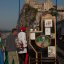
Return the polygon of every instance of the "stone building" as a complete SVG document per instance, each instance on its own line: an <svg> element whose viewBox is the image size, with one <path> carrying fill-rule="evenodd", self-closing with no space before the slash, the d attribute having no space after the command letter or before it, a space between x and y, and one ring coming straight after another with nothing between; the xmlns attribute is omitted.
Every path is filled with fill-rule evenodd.
<svg viewBox="0 0 64 64"><path fill-rule="evenodd" d="M39 19L39 17L41 13L41 12L48 11L50 11L48 10L55 7L53 6L57 6L53 4L52 0L42 0L41 4L40 2L37 2L37 0L25 0L26 3L35 8L38 9L39 12L38 13L36 16L38 16ZM64 19L64 8L62 7L57 7L58 17L58 21L61 21L59 20ZM37 18L37 20L38 20L38 19Z"/></svg>
<svg viewBox="0 0 64 64"><path fill-rule="evenodd" d="M38 2L36 1L38 0L25 0L26 3L33 7L38 9L38 11L47 11L51 8L53 7L53 2L52 4L51 0L43 0L43 2L42 3Z"/></svg>

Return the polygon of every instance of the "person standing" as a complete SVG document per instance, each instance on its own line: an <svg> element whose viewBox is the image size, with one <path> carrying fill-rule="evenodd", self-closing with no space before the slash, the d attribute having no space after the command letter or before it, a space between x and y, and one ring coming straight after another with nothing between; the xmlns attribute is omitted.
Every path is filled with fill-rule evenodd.
<svg viewBox="0 0 64 64"><path fill-rule="evenodd" d="M18 54L17 51L15 39L16 39L18 32L18 31L15 27L14 29L13 27L12 32L6 39L6 49L8 52L8 54L9 64L13 64L12 63L14 59L15 64L19 64Z"/></svg>
<svg viewBox="0 0 64 64"><path fill-rule="evenodd" d="M26 32L26 27L22 26L21 28L21 32L18 33L18 41L19 47L18 45L19 51L18 52L19 56L19 60L20 64L24 64L27 51L27 44L26 35L25 30Z"/></svg>
<svg viewBox="0 0 64 64"><path fill-rule="evenodd" d="M0 33L0 64L4 64L4 48L3 41L1 35L2 37L1 31Z"/></svg>

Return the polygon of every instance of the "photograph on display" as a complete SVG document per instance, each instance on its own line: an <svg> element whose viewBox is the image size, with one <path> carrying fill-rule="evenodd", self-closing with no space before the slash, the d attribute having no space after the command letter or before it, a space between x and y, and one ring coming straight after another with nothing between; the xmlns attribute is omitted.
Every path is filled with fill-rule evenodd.
<svg viewBox="0 0 64 64"><path fill-rule="evenodd" d="M45 35L51 35L51 28L45 28Z"/></svg>
<svg viewBox="0 0 64 64"><path fill-rule="evenodd" d="M52 19L46 19L45 22L45 27L52 27Z"/></svg>
<svg viewBox="0 0 64 64"><path fill-rule="evenodd" d="M35 40L35 33L30 33L30 38L31 40Z"/></svg>
<svg viewBox="0 0 64 64"><path fill-rule="evenodd" d="M56 51L55 46L49 46L48 49L48 57L56 57Z"/></svg>

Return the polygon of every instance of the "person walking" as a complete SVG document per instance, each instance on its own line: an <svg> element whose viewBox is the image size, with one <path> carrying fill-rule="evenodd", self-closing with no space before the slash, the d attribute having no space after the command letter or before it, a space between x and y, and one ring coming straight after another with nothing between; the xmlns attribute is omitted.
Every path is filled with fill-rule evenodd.
<svg viewBox="0 0 64 64"><path fill-rule="evenodd" d="M4 64L4 45L2 44L4 44L2 39L2 35L0 31L0 64Z"/></svg>
<svg viewBox="0 0 64 64"><path fill-rule="evenodd" d="M9 64L12 64L13 62L14 59L15 64L19 64L18 54L17 51L15 39L16 39L18 32L18 31L15 27L14 29L13 27L12 32L6 39L6 49L8 52L8 54Z"/></svg>

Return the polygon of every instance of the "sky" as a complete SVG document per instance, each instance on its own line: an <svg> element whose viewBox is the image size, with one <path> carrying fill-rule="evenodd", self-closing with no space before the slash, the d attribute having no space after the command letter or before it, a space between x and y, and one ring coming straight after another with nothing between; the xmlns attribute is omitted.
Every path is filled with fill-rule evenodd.
<svg viewBox="0 0 64 64"><path fill-rule="evenodd" d="M16 27L17 22L19 14L19 0L0 0L0 31L1 29L4 30L10 30L15 27ZM64 0L57 0L58 3L56 4L64 5ZM20 4L21 8L20 6L21 10L23 5L24 5L25 1L24 0L20 0ZM39 0L39 1L40 1L41 0Z"/></svg>
<svg viewBox="0 0 64 64"><path fill-rule="evenodd" d="M15 27L16 27L17 22L19 13L19 0L0 0L0 31L1 29L4 30L10 30ZM20 6L21 9L24 4L25 3L24 0L20 0L20 4L21 8Z"/></svg>

